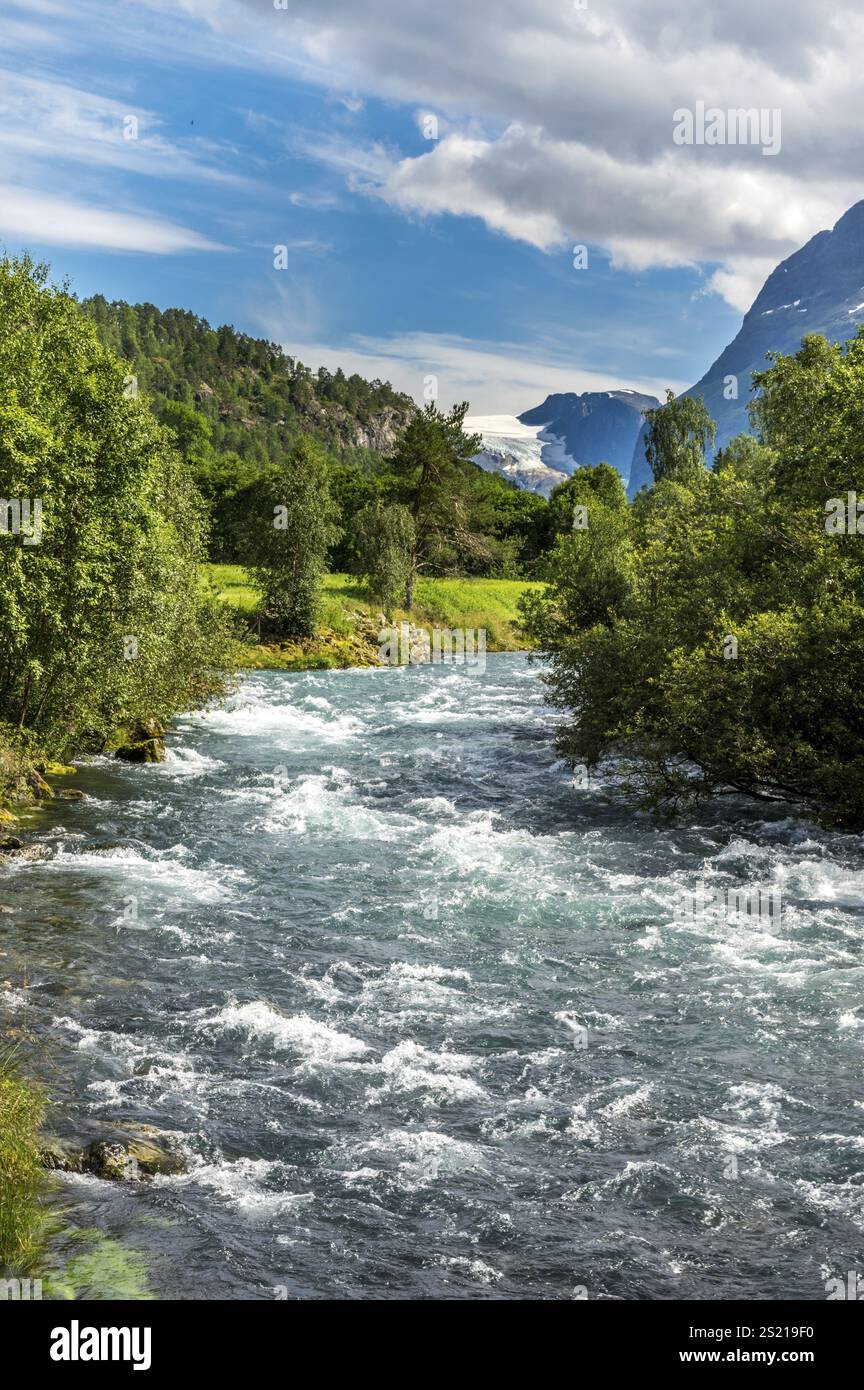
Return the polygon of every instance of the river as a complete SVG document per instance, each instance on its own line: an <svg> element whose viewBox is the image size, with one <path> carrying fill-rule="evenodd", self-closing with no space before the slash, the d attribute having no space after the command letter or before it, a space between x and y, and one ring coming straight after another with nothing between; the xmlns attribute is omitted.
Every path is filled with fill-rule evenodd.
<svg viewBox="0 0 864 1390"><path fill-rule="evenodd" d="M99 1227L145 1255L157 1298L825 1299L825 1279L861 1267L864 1185L863 839L823 832L782 812L740 801L668 827L610 801L601 782L582 787L556 757L539 671L522 655L490 655L485 670L427 667L251 675L224 706L176 720L165 764L136 767L96 758L74 779L89 800L51 804L38 824L52 857L0 871L1 1010L38 1039L35 1062L54 1098L57 1132L90 1137L123 1120L174 1132L187 1172L131 1185L65 1174L61 1201L78 1225ZM703 887L734 889L759 883L783 894L779 923L687 905Z"/></svg>

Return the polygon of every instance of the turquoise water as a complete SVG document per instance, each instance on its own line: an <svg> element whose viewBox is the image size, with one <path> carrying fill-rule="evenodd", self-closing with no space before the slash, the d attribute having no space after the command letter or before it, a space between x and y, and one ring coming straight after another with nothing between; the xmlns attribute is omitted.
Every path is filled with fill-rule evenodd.
<svg viewBox="0 0 864 1390"><path fill-rule="evenodd" d="M489 656L486 673L446 668L255 674L222 708L176 721L166 764L137 768L97 759L77 775L88 802L52 806L41 831L52 858L2 873L0 1008L39 1039L36 1062L55 1098L57 1131L88 1139L130 1119L172 1131L189 1164L187 1174L126 1187L68 1174L62 1195L76 1222L98 1226L147 1254L154 1293L167 1298L415 1298L824 1299L825 1279L862 1266L864 1119L862 969L863 840L827 834L784 814L740 802L670 828L610 803L601 784L580 788L556 757L538 670L520 655ZM783 894L779 924L686 907L696 894L760 884Z"/></svg>

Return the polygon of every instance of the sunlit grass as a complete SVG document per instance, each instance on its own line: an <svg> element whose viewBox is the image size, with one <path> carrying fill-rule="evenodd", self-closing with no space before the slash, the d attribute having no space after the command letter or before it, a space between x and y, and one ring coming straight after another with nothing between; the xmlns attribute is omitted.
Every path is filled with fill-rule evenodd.
<svg viewBox="0 0 864 1390"><path fill-rule="evenodd" d="M448 578L420 578L415 586L415 606L410 616L416 625L485 629L489 649L512 650L524 648L527 644L518 629L518 600L527 590L539 588L538 584L520 580ZM359 613L377 619L381 607L372 601L359 581L351 575L332 573L325 578L320 613L320 625L339 633L351 632L353 614ZM205 574L224 601L244 615L253 616L257 608L257 596L243 567L238 565L206 565ZM396 609L387 614L388 621L401 621L410 617L405 609Z"/></svg>
<svg viewBox="0 0 864 1390"><path fill-rule="evenodd" d="M31 1268L40 1250L44 1222L38 1200L44 1186L44 1175L39 1152L39 1137L43 1112L41 1095L20 1080L9 1057L0 1057L0 1265L25 1272Z"/></svg>

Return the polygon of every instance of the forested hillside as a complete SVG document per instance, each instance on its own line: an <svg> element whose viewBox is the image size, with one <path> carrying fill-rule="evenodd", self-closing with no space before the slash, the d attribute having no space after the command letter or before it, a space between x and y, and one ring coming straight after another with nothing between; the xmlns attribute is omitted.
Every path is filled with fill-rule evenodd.
<svg viewBox="0 0 864 1390"><path fill-rule="evenodd" d="M277 468L305 434L322 446L329 466L329 490L336 504L338 537L328 554L331 569L352 569L356 567L355 518L364 506L392 496L394 485L388 462L418 408L410 397L386 384L319 368L316 372L284 353L277 344L245 335L226 325L216 328L189 311L106 300L101 294L81 302L103 345L129 364L137 392L146 399L157 419L171 430L211 513L210 554L217 561L243 560L250 512L258 505L261 479ZM430 573L514 577L529 571L542 545L545 503L466 461L461 471L469 497L463 509L461 534L475 538L470 544L439 552Z"/></svg>
<svg viewBox="0 0 864 1390"><path fill-rule="evenodd" d="M102 343L132 364L140 389L165 399L164 422L182 430L186 414L178 405L196 411L207 423L206 435L215 450L264 463L301 432L309 432L338 451L368 448L384 452L393 446L395 434L417 409L411 398L384 383L321 368L314 372L282 351L278 344L251 337L225 325L215 329L191 311L171 308L163 312L151 304L132 305L98 295L83 301L81 306L93 320Z"/></svg>

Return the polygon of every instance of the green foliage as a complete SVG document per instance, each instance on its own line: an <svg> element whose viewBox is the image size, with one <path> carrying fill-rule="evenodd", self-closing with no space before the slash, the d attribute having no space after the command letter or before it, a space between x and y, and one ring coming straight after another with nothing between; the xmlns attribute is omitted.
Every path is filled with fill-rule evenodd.
<svg viewBox="0 0 864 1390"><path fill-rule="evenodd" d="M462 554L460 567L466 575L484 575L497 578L514 578L532 573L547 542L546 520L550 504L541 496L524 490L495 473L486 472L472 465L467 477L470 529L486 538L483 551L468 551Z"/></svg>
<svg viewBox="0 0 864 1390"><path fill-rule="evenodd" d="M153 1301L154 1296L149 1286L149 1264L144 1254L107 1235L97 1228L72 1228L65 1233L65 1244L75 1250L58 1269L48 1269L43 1281L49 1298L66 1301L83 1300Z"/></svg>
<svg viewBox="0 0 864 1390"><path fill-rule="evenodd" d="M331 568L356 570L360 563L355 520L367 503L408 501L410 478L391 470L385 456L392 454L405 427L418 413L413 400L384 383L321 368L316 373L286 354L276 344L244 335L227 326L216 329L192 313L174 309L163 312L148 304L132 305L95 296L81 305L105 345L125 359L150 410L169 430L206 504L210 519L209 557L222 561L241 560L248 518L258 504L257 484L271 471L277 471L302 434L312 436L326 452L330 470L330 492L337 505L340 535L328 556ZM452 476L459 484L450 509L436 507L437 542L420 559L420 568L427 573L515 576L530 572L542 545L541 529L546 502L471 464L462 442L452 436L461 459ZM423 448L416 430L409 447Z"/></svg>
<svg viewBox="0 0 864 1390"><path fill-rule="evenodd" d="M39 1094L20 1080L8 1058L0 1058L0 1266L25 1272L31 1269L40 1250L43 1222L39 1207L39 1197L44 1187L44 1176L39 1157L39 1136L44 1105Z"/></svg>
<svg viewBox="0 0 864 1390"><path fill-rule="evenodd" d="M542 530L540 540L542 551L551 548L559 537L567 535L580 525L586 512L589 518L596 505L611 511L626 512L627 506L626 490L617 469L606 463L579 468L563 483L554 488L544 512L540 514Z"/></svg>
<svg viewBox="0 0 864 1390"><path fill-rule="evenodd" d="M365 579L371 597L387 608L393 608L406 598L411 580L416 539L415 524L410 511L401 504L374 502L366 505L357 515L355 524L358 555L358 574Z"/></svg>
<svg viewBox="0 0 864 1390"><path fill-rule="evenodd" d="M283 637L296 638L313 637L328 549L339 536L335 523L337 510L330 495L327 462L322 450L310 438L301 436L280 468L267 474L254 491L254 504L248 513L245 540L245 558L250 566L252 578L262 597L267 619Z"/></svg>
<svg viewBox="0 0 864 1390"><path fill-rule="evenodd" d="M622 608L633 586L632 561L626 495L617 471L604 464L594 469L583 469L554 491L551 512L561 528L540 572L553 580L550 590L540 590L526 598L524 608L526 622L537 643L546 650L557 645L559 635L610 622Z"/></svg>
<svg viewBox="0 0 864 1390"><path fill-rule="evenodd" d="M271 468L278 468L301 434L309 434L325 447L336 466L343 464L357 476L380 469L381 453L364 445L380 435L383 447L417 409L411 399L388 384L321 368L316 373L283 352L277 344L245 335L226 325L217 329L191 312L175 309L160 312L153 304L131 305L97 296L83 302L82 308L93 321L101 341L125 360L158 419L172 430L179 449L212 513L212 558L237 560L253 483Z"/></svg>
<svg viewBox="0 0 864 1390"><path fill-rule="evenodd" d="M648 427L645 452L655 483L667 480L687 484L696 479L705 467L706 451L714 442L716 427L707 410L702 399L683 396L675 397L673 392L667 389L665 405L643 412Z"/></svg>
<svg viewBox="0 0 864 1390"><path fill-rule="evenodd" d="M338 522L341 534L335 545L331 548L329 562L331 569L362 571L358 529L358 519L366 507L385 501L392 490L392 477L387 472L383 460L365 459L339 462L331 461L330 472L330 491L338 510Z"/></svg>
<svg viewBox="0 0 864 1390"><path fill-rule="evenodd" d="M5 497L42 499L42 543L27 546L24 535L0 535L0 719L37 738L52 753L103 741L112 730L199 703L222 686L217 670L225 664L225 628L200 593L195 574L205 548L206 524L203 506L185 465L143 402L126 396L124 365L99 343L94 330L70 295L48 287L46 268L7 259L0 263L0 379L5 383L0 413L0 489Z"/></svg>
<svg viewBox="0 0 864 1390"><path fill-rule="evenodd" d="M719 455L712 470L660 465L660 479L628 509L591 510L589 528L560 538L546 568L550 589L523 602L529 632L551 657L550 686L554 700L573 715L561 733L561 749L574 764L614 757L624 784L654 809L675 809L707 795L740 791L767 800L788 800L827 823L859 829L864 825L864 624L864 536L826 532L826 506L860 481L864 462L859 424L864 415L864 333L842 349L811 338L794 358L781 357L755 379L760 393L753 410L761 438L738 437Z"/></svg>
<svg viewBox="0 0 864 1390"><path fill-rule="evenodd" d="M462 403L445 415L432 402L408 424L389 463L396 480L395 497L409 509L415 527L415 540L412 561L413 574L423 570L435 573L457 572L466 557L476 562L488 561L491 553L487 537L471 528L470 489L477 469L471 458L481 449L481 436L466 434L463 427L469 405ZM411 607L411 590L409 586L407 607Z"/></svg>

